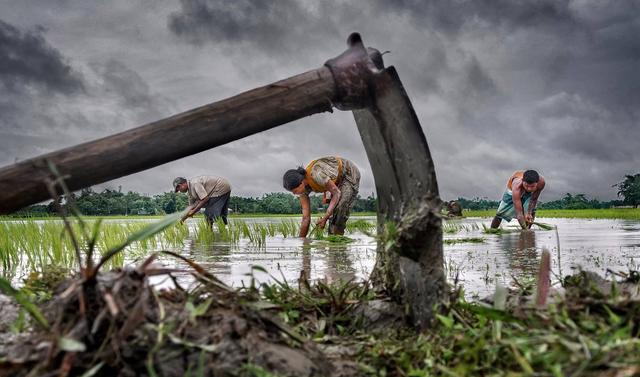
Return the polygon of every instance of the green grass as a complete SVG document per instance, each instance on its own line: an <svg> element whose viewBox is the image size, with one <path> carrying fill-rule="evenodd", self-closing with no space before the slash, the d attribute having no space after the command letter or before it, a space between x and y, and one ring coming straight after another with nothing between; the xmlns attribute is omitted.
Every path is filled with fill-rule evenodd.
<svg viewBox="0 0 640 377"><path fill-rule="evenodd" d="M243 213L241 214L230 214L228 218L300 218L302 214L279 214L257 213ZM137 219L157 219L162 218L166 215L127 215L91 216L83 216L83 218L89 220L96 219L121 219L125 220L130 219L130 220ZM4 221L29 220L50 220L59 219L59 216L55 215L48 215L46 216L34 216L22 217L0 216L0 222ZM374 212L356 212L350 214L350 217L369 217L378 215ZM203 217L203 215L197 215L194 217Z"/></svg>
<svg viewBox="0 0 640 377"><path fill-rule="evenodd" d="M640 209L592 209L588 210L539 210L536 217L559 218L577 218L600 219L617 219L640 220Z"/></svg>
<svg viewBox="0 0 640 377"><path fill-rule="evenodd" d="M499 235L508 233L512 233L521 231L523 230L519 228L521 227L514 228L516 227L506 228L490 228L483 224L483 233L486 234L492 234Z"/></svg>
<svg viewBox="0 0 640 377"><path fill-rule="evenodd" d="M10 276L17 268L21 268L28 272L40 272L52 266L72 267L76 262L75 249L71 238L64 228L64 223L60 221L15 220L11 222L0 222L0 257L1 275ZM99 224L99 235L95 243L97 254L94 258L99 258L104 252L123 243L129 236L148 226L149 222L103 222ZM132 242L125 250L129 257L147 254L149 251L180 246L189 233L187 228L183 226L175 226L166 229L157 235ZM88 235L83 232L78 221L70 220L73 231L81 249L86 249L89 242ZM109 261L109 267L123 266L125 254L119 253ZM86 224L89 229L93 228L98 220L87 220Z"/></svg>
<svg viewBox="0 0 640 377"><path fill-rule="evenodd" d="M443 233L448 234L453 234L464 231L468 232L471 231L480 229L480 225L476 223L462 223L456 220L458 219L454 219L452 220L448 220L444 221L442 225Z"/></svg>
<svg viewBox="0 0 640 377"><path fill-rule="evenodd" d="M597 209L569 210L565 209L561 210L538 210L536 216L539 218L573 218L596 219L617 219L640 220L640 209L625 209L627 208L615 209ZM483 210L481 211L464 211L464 217L495 217L495 210Z"/></svg>
<svg viewBox="0 0 640 377"><path fill-rule="evenodd" d="M335 244L346 244L351 243L355 241L355 239L342 235L328 235L324 236L316 237L316 239L320 241L324 241Z"/></svg>
<svg viewBox="0 0 640 377"><path fill-rule="evenodd" d="M443 242L446 245L448 245L460 243L484 243L485 239L480 237L467 237L469 238L451 239L444 239Z"/></svg>
<svg viewBox="0 0 640 377"><path fill-rule="evenodd" d="M640 344L638 324L640 320L640 301L629 299L614 288L609 294L591 293L589 281L564 279L565 297L546 307L535 307L525 303L512 308L497 304L492 307L482 304L466 302L462 294L453 294L439 306L434 326L424 331L408 328L399 323L384 326L375 331L353 311L359 303L379 297L377 292L365 282L331 282L299 280L299 289L275 278L275 284L249 285L226 299L267 312L289 326L287 334L293 339L312 340L319 344L343 346L354 353L345 355L345 359L352 361L367 375L392 377L451 376L582 376L621 376L638 374L640 362ZM49 260L63 258L70 241L59 222L36 223L32 221L0 224L0 250L15 250L18 246L31 248ZM170 231L169 222L147 231L148 222L103 224L96 226L104 243L100 248L122 249L130 241L147 248L158 248L162 242L154 231ZM262 238L295 231L295 223L252 224L242 221L235 221L226 226L218 221L213 232L205 222L198 223L196 231L205 241L225 238L230 243L241 236ZM0 279L0 290L14 298L46 329L48 323L26 294L11 287L8 281ZM225 300L225 296L214 290L198 289L191 298ZM162 322L156 326L146 326L150 339L166 325L168 335L181 326ZM244 364L244 368L255 376L269 377L274 375L262 367ZM171 230L168 242L178 242L189 230ZM395 231L390 225L382 242L393 242ZM81 243L86 241L79 228L76 235ZM531 295L532 287L521 287L523 293ZM204 315L210 309L208 304L202 310ZM36 261L38 255L29 255ZM50 248L43 252L42 245ZM360 229L366 225L353 226Z"/></svg>
<svg viewBox="0 0 640 377"><path fill-rule="evenodd" d="M12 219L12 221L0 221L0 275L11 278L16 271L21 270L25 273L40 272L52 266L72 267L76 261L75 249L72 241L59 218L52 217L45 221L30 219ZM136 241L127 246L124 253L119 253L110 260L109 267L123 266L125 258L131 259L145 255L152 251L181 249L187 239L194 239L198 245L211 245L217 242L237 244L242 240L259 247L265 246L268 237L297 237L300 230L300 219L283 217L278 221L259 223L246 221L241 218L232 218L226 226L220 220L211 228L201 216L196 219L196 226L190 230L186 225L176 224L153 236ZM139 231L150 223L146 221L125 221L100 222L99 227L99 235L95 244L96 248L95 258L99 258L103 252L123 243L129 235ZM371 234L375 231L375 222L363 219L354 219L347 222L346 234L361 233ZM88 241L77 220L70 220L74 232L81 247L86 249ZM324 241L335 243L347 243L353 240L347 237L341 239L323 237ZM88 229L92 229L101 219L90 218L85 220ZM312 223L318 220L313 218Z"/></svg>
<svg viewBox="0 0 640 377"><path fill-rule="evenodd" d="M511 309L466 302L462 294L453 294L449 303L444 304L433 327L423 332L397 325L381 327L376 331L361 323L352 310L358 302L373 298L374 293L363 284L354 282L333 284L315 283L302 290L289 286L286 282L260 286L260 298L273 304L269 309L300 334L313 339L316 343L344 347L354 352L347 360L357 362L364 375L376 377L476 376L631 376L640 371L640 342L637 324L640 305L639 301L626 301L614 291L610 296L587 295L571 288L566 299L544 308L536 308L525 303ZM520 294L528 295L535 287L522 287Z"/></svg>

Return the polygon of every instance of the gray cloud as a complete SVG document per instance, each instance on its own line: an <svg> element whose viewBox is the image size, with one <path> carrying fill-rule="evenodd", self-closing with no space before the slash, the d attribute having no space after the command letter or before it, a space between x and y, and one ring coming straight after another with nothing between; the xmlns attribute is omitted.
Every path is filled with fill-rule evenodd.
<svg viewBox="0 0 640 377"><path fill-rule="evenodd" d="M23 30L0 20L0 87L6 95L0 99L0 164L6 164L105 135L160 118L171 113L174 105L164 97L153 92L143 78L124 64L114 59L108 59L105 63L87 62L83 65L73 67L68 63L69 59L47 41L46 32L40 27L37 32Z"/></svg>
<svg viewBox="0 0 640 377"><path fill-rule="evenodd" d="M21 31L12 25L0 20L0 81L8 92L20 89L26 86L36 86L54 92L68 94L82 91L84 86L81 76L71 68L60 53L43 39L43 30L37 29L30 31Z"/></svg>
<svg viewBox="0 0 640 377"><path fill-rule="evenodd" d="M242 42L248 39L255 39L257 43L266 43L271 47L275 46L282 37L288 33L288 27L302 11L300 2L286 0L279 3L243 0L230 2L221 2L201 0L181 0L182 11L171 14L169 26L172 31L194 43L213 42Z"/></svg>
<svg viewBox="0 0 640 377"><path fill-rule="evenodd" d="M169 29L178 36L194 44L210 43L220 45L249 46L259 51L275 55L287 52L303 50L308 47L317 48L318 44L328 40L327 36L335 36L333 23L336 15L327 13L328 4L321 2L316 3L293 0L284 0L275 2L246 0L226 1L198 0L181 0L181 9L171 14L168 21ZM302 33L306 38L300 38ZM337 4L330 5L338 7Z"/></svg>
<svg viewBox="0 0 640 377"><path fill-rule="evenodd" d="M96 97L108 97L112 96L117 103L117 106L127 109L134 114L135 123L144 123L152 121L164 116L170 115L167 109L171 109L174 105L167 99L154 93L146 81L135 71L130 68L122 62L114 59L110 59L103 63L96 63L90 64L100 79L100 82L95 86Z"/></svg>
<svg viewBox="0 0 640 377"><path fill-rule="evenodd" d="M376 3L381 12L400 12L407 15L410 19L421 27L430 28L440 31L446 34L457 34L463 32L464 27L470 24L488 24L493 28L504 28L511 29L525 27L547 28L552 27L563 29L574 22L573 16L569 9L570 0L518 1L500 0L460 1L434 0L429 1L413 0L399 0L385 1L381 0Z"/></svg>
<svg viewBox="0 0 640 377"><path fill-rule="evenodd" d="M347 34L360 30L367 44L392 53L385 56L385 62L396 67L420 119L434 156L442 197L449 198L457 196L498 198L508 175L518 168L535 168L547 177L548 187L541 200L549 200L568 192L581 192L601 198L615 198L614 184L625 174L637 172L640 160L636 151L640 132L640 10L638 1L565 0L431 1L410 0L361 2L288 0L275 2L183 0L179 3L156 1L137 3L115 0L107 6L79 1L60 2L56 12L44 13L17 2L3 11L21 36L34 33L49 47L55 41L56 51L75 77L81 79L86 93L73 92L48 98L46 84L29 83L31 90L0 102L2 131L10 134L15 146L1 145L0 161L10 161L118 131L220 99L316 67L342 51ZM364 170L362 192L370 193L374 182L351 114L337 112L306 118L276 129L109 183L149 193L165 191L174 175L220 174L231 179L236 194L253 195L280 190L282 171L321 155L340 154L355 161ZM33 25L44 25L41 31L24 32L19 30L35 30Z"/></svg>

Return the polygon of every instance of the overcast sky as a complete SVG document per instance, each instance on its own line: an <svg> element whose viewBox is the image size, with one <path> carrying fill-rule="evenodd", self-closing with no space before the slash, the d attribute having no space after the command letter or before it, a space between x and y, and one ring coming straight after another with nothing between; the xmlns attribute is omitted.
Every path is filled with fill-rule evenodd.
<svg viewBox="0 0 640 377"><path fill-rule="evenodd" d="M479 0L271 1L230 0L136 1L4 1L0 3L0 166L131 128L315 68L344 50L348 33L359 30L366 45L389 51L384 64L396 67L418 115L434 158L442 198L449 199L460 196L499 199L508 176L516 169L537 169L548 181L541 200L554 200L567 191L601 199L614 199L617 191L611 186L627 174L640 173L640 1L606 0ZM169 190L174 176L219 175L230 179L235 195L254 196L281 190L282 172L322 155L340 155L355 161L363 173L360 190L364 197L375 190L369 165L351 113L337 111L332 114L315 115L233 143L102 185L153 194Z"/></svg>

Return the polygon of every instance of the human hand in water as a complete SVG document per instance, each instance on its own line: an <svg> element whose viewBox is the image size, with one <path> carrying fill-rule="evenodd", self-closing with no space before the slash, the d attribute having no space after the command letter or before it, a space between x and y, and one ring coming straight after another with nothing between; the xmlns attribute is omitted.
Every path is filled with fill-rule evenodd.
<svg viewBox="0 0 640 377"><path fill-rule="evenodd" d="M529 228L534 221L534 218L532 214L527 214L525 217L526 224L527 224Z"/></svg>
<svg viewBox="0 0 640 377"><path fill-rule="evenodd" d="M326 225L327 219L324 217L321 218L321 219L317 221L316 226L317 228L324 229L325 225Z"/></svg>

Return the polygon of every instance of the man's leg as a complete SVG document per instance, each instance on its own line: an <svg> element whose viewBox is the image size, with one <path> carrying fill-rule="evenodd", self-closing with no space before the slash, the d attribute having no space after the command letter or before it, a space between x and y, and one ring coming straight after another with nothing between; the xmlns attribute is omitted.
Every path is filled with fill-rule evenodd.
<svg viewBox="0 0 640 377"><path fill-rule="evenodd" d="M212 206L213 202L211 197L204 206L205 211L204 212L204 217L208 224L210 229L212 229L214 220L211 215L211 213L209 209Z"/></svg>
<svg viewBox="0 0 640 377"><path fill-rule="evenodd" d="M207 204L205 211L205 216L215 222L218 218L222 217L223 222L227 225L227 220L226 216L228 212L227 208L230 195L230 193L217 197L212 197Z"/></svg>
<svg viewBox="0 0 640 377"><path fill-rule="evenodd" d="M228 216L228 210L231 192L226 193L228 194L223 195L224 201L221 211L221 216L223 221L227 226L228 222L227 218Z"/></svg>
<svg viewBox="0 0 640 377"><path fill-rule="evenodd" d="M509 222L515 215L515 208L513 202L512 193L506 190L501 200L495 216L491 224L491 228L495 229L499 227L503 219Z"/></svg>
<svg viewBox="0 0 640 377"><path fill-rule="evenodd" d="M336 206L333 214L329 222L329 234L336 235L343 235L345 231L346 226L350 213L351 208L353 205L358 193L358 188L348 182L344 182L340 188L341 192L341 196L340 200Z"/></svg>

